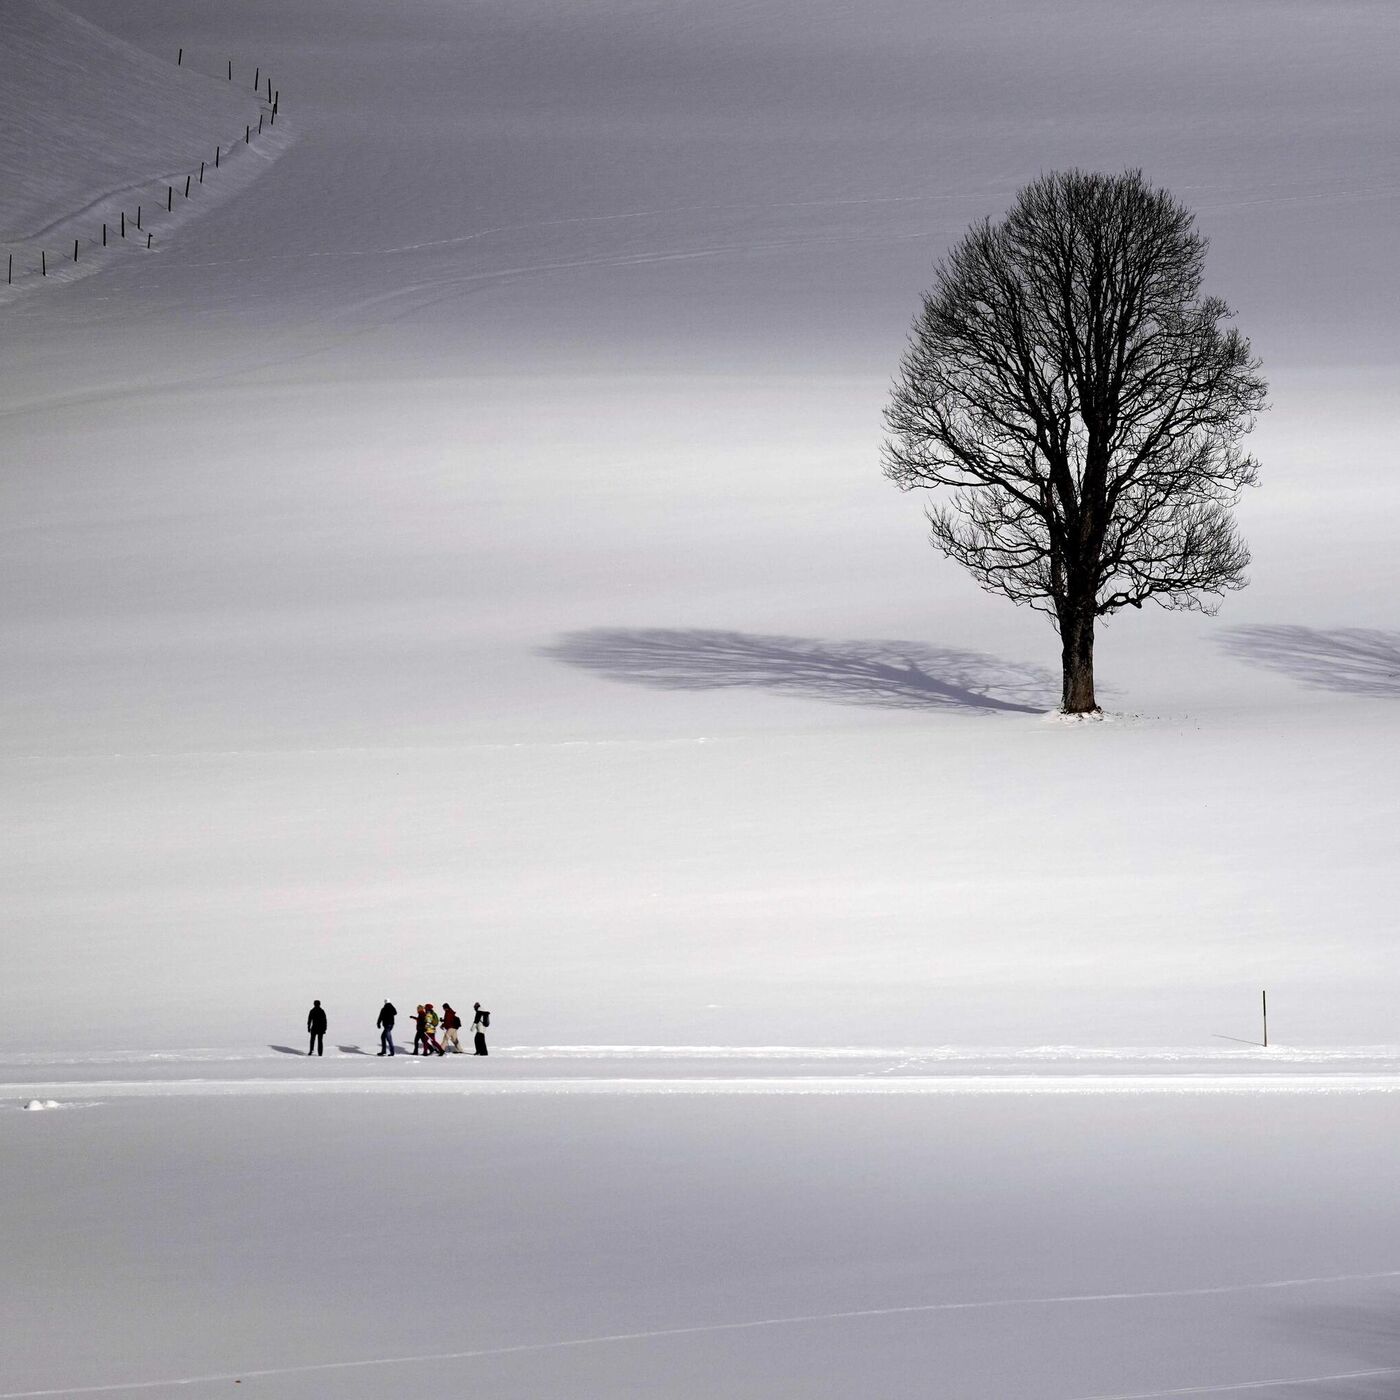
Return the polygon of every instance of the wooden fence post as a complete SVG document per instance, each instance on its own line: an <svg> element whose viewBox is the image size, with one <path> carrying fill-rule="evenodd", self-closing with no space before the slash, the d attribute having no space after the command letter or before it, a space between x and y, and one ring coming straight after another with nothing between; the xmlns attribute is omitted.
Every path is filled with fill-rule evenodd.
<svg viewBox="0 0 1400 1400"><path fill-rule="evenodd" d="M41 275L46 276L46 252L41 249Z"/></svg>

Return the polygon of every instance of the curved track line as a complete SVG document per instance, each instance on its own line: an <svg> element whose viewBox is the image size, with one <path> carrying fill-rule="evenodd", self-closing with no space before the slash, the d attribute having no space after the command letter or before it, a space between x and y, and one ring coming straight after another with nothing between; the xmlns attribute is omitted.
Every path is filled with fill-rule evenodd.
<svg viewBox="0 0 1400 1400"><path fill-rule="evenodd" d="M1400 1278L1400 1269L1371 1273L1308 1277L1182 1289L1064 1295L938 1303L840 1311L609 1334L506 1346L211 1373L195 1376L48 1389L0 1392L0 1400L42 1400L46 1397L112 1394L152 1389L424 1363L490 1358L677 1337L729 1333L848 1320L1101 1302L1125 1302L1194 1297L1208 1297ZM1178 1395L1205 1394L1273 1385L1308 1383L1303 1380L1246 1382L1232 1386L1179 1389L1130 1395L1087 1397L1083 1400L1151 1400ZM1346 1376L1310 1378L1324 1380L1393 1372L1389 1370L1350 1373Z"/></svg>
<svg viewBox="0 0 1400 1400"><path fill-rule="evenodd" d="M1224 1394L1254 1390L1282 1388L1381 1376L1400 1375L1400 1367L1385 1367L1303 1377L1264 1379L1218 1385L1196 1386L1155 1391L1078 1397L1078 1400L1167 1400L1171 1397Z"/></svg>

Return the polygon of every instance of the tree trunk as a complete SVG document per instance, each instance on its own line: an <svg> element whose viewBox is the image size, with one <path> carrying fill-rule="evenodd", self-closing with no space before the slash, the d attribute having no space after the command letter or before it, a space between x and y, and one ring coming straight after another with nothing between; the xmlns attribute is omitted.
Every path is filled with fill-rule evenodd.
<svg viewBox="0 0 1400 1400"><path fill-rule="evenodd" d="M1095 698L1093 653L1095 617L1092 610L1076 610L1061 621L1063 679L1061 711L1068 714L1096 713L1099 709Z"/></svg>

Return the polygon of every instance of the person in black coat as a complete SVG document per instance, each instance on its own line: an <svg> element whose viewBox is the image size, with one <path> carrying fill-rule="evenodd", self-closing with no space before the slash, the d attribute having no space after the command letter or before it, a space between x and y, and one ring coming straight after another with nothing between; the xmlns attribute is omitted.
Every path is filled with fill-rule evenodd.
<svg viewBox="0 0 1400 1400"><path fill-rule="evenodd" d="M324 1035L327 1028L327 1016L318 998L308 1013L307 1028L310 1038L310 1047L307 1054L324 1055Z"/></svg>
<svg viewBox="0 0 1400 1400"><path fill-rule="evenodd" d="M475 1017L472 1028L474 1040L474 1054L478 1056L488 1056L488 1051L485 1033L490 1021L490 1012L482 1009L479 1002L474 1004Z"/></svg>
<svg viewBox="0 0 1400 1400"><path fill-rule="evenodd" d="M387 1055L392 1057L396 1053L392 1037L392 1033L397 1014L396 1008L387 998L378 1016L377 1025L381 1030L381 1050L377 1053L381 1056Z"/></svg>

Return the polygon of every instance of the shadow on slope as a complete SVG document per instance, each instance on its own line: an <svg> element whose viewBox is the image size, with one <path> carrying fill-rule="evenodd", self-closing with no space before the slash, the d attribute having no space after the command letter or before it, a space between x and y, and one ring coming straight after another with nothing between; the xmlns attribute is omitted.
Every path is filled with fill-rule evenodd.
<svg viewBox="0 0 1400 1400"><path fill-rule="evenodd" d="M1381 1303L1359 1304L1338 1304L1322 1308L1290 1310L1287 1321L1289 1332L1307 1331L1324 1342L1330 1351L1351 1363L1329 1376L1303 1383L1293 1382L1288 1392L1306 1400L1394 1400L1400 1393L1400 1331L1395 1310Z"/></svg>
<svg viewBox="0 0 1400 1400"><path fill-rule="evenodd" d="M749 687L841 703L903 709L930 709L1042 713L1055 701L1055 680L1041 668L1006 662L982 654L899 641L822 642L810 639L703 629L597 629L567 633L539 654L611 679L666 690L696 690Z"/></svg>
<svg viewBox="0 0 1400 1400"><path fill-rule="evenodd" d="M1220 644L1232 655L1248 663L1273 670L1317 688L1375 697L1400 698L1400 632L1353 628L1323 630L1293 625L1254 625L1228 629Z"/></svg>

